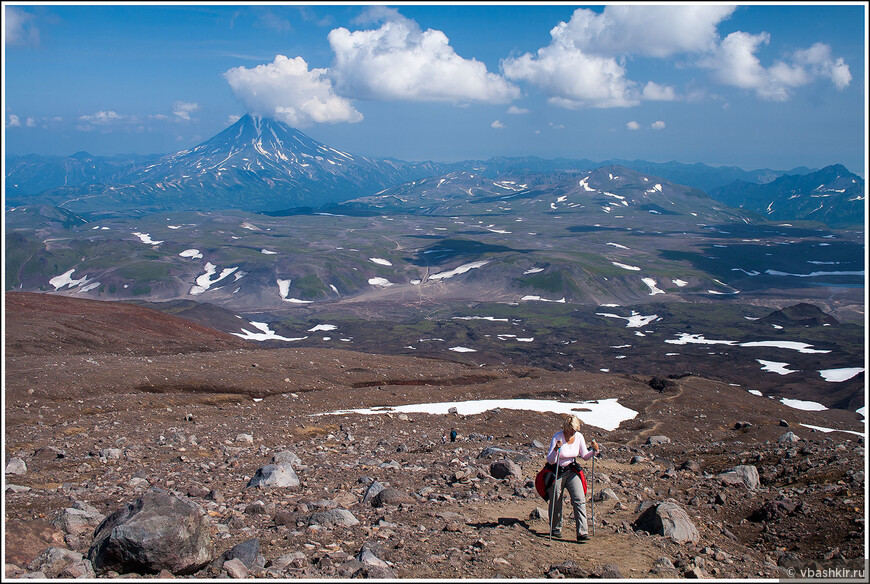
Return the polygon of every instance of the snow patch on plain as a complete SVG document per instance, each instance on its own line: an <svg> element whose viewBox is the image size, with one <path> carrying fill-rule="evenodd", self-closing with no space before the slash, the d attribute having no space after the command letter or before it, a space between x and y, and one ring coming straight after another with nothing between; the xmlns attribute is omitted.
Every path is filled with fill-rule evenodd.
<svg viewBox="0 0 870 584"><path fill-rule="evenodd" d="M479 414L496 408L501 409L524 410L540 412L552 412L558 414L573 414L586 424L608 431L616 430L622 422L635 418L638 412L618 404L618 397L580 402L561 402L554 400L532 399L496 399L414 404L334 411L318 415L337 415L354 413L363 414L410 413L424 413L434 415L447 415L451 408L456 408L458 414L463 416Z"/></svg>

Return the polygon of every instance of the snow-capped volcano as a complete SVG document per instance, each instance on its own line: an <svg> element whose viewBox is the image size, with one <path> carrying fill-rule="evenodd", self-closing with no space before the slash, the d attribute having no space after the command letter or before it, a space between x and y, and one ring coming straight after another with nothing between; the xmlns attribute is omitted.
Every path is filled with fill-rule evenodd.
<svg viewBox="0 0 870 584"><path fill-rule="evenodd" d="M239 119L236 123L196 147L169 155L143 170L141 179L158 178L170 181L194 178L214 180L230 184L238 179L237 173L246 172L275 181L292 183L305 177L311 178L322 172L340 176L371 165L373 161L331 148L313 139L302 132L275 120L248 114Z"/></svg>
<svg viewBox="0 0 870 584"><path fill-rule="evenodd" d="M375 193L388 187L443 172L440 165L430 162L414 163L391 159L377 159L347 153L321 143L302 132L276 120L248 114L210 139L192 148L161 157L144 166L140 164L114 176L110 183L64 187L45 193L43 197L72 201L84 211L136 209L141 212L186 209L208 210L235 208L252 211L274 211L303 206L317 207Z"/></svg>

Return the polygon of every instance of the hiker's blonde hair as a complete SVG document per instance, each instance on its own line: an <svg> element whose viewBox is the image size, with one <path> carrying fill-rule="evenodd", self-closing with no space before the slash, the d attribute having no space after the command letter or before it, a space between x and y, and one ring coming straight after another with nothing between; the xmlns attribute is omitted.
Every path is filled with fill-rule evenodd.
<svg viewBox="0 0 870 584"><path fill-rule="evenodd" d="M579 432L581 428L581 422L577 416L569 414L564 418L562 428L564 433L568 433L569 430L573 430L575 432Z"/></svg>

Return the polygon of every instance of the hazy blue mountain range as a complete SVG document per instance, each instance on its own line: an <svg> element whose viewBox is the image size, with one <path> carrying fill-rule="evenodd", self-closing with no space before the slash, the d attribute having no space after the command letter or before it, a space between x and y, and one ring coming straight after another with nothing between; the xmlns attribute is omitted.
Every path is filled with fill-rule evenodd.
<svg viewBox="0 0 870 584"><path fill-rule="evenodd" d="M183 208L205 210L228 208L267 211L303 205L319 205L369 194L390 186L441 172L442 168L434 163L411 163L397 160L362 157L333 149L278 121L246 115L230 127L194 148L158 158L143 165L141 159L120 169L106 163L90 173L80 171L65 159L54 160L53 181L36 178L46 173L45 162L35 168L20 159L7 173L8 197L13 204L64 204L65 208L81 212L134 210L155 212ZM36 191L38 187L59 182L62 175L65 182L48 190Z"/></svg>
<svg viewBox="0 0 870 584"><path fill-rule="evenodd" d="M248 115L194 148L168 155L97 157L81 152L68 157L6 156L7 205L38 205L61 206L68 212L112 216L121 213L143 214L179 210L207 211L233 208L255 212L296 213L299 208L319 209L331 204L414 189L422 179L439 180L464 173L502 184L526 184L533 188L569 189L598 168L630 169L646 179L710 193L715 200L759 214L752 219L831 221L833 225L855 225L863 223L863 180L839 165L816 171L800 167L789 172L766 169L746 171L736 167L713 167L708 165L617 160L603 161L560 159L547 160L534 157L498 157L483 161L464 161L455 163L415 162L360 156L332 148L277 120Z"/></svg>
<svg viewBox="0 0 870 584"><path fill-rule="evenodd" d="M864 224L865 183L862 178L850 172L843 165L832 165L804 175L785 175L765 184L738 181L711 191L710 196L729 205L756 212L770 220L791 220L796 218L821 222L833 227L859 226Z"/></svg>
<svg viewBox="0 0 870 584"><path fill-rule="evenodd" d="M90 184L111 183L123 176L158 159L160 155L139 155L95 156L83 151L66 157L32 154L20 156L6 154L5 159L5 174L7 197L36 194L52 189Z"/></svg>

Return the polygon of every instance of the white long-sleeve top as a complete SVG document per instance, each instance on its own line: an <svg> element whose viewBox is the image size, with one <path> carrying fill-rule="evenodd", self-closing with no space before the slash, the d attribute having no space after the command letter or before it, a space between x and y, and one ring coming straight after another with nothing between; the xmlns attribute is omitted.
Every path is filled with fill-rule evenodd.
<svg viewBox="0 0 870 584"><path fill-rule="evenodd" d="M588 449L583 435L578 432L575 434L573 443L568 443L565 438L563 431L558 431L551 439L548 453L546 459L549 464L556 462L557 453L556 448L556 442L561 441L562 445L558 453L558 463L560 467L564 467L568 465L577 457L588 460L592 457L593 451Z"/></svg>

